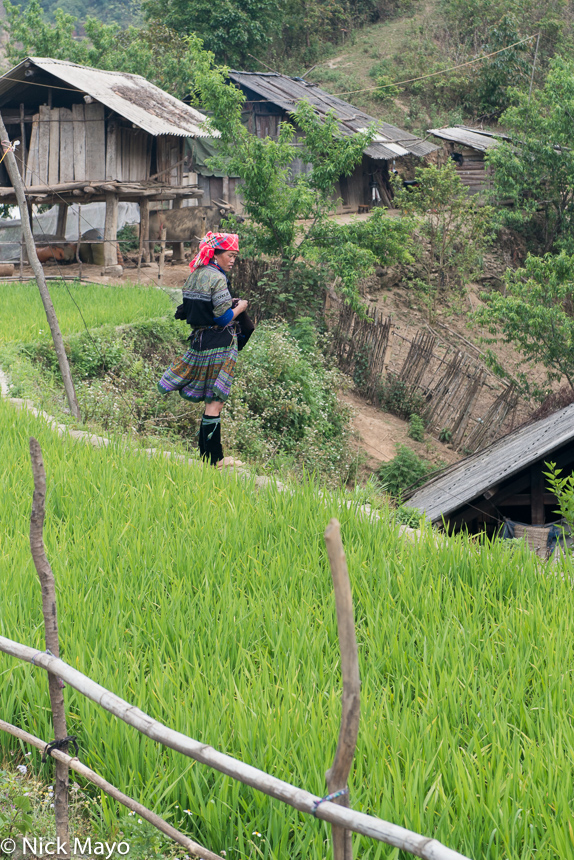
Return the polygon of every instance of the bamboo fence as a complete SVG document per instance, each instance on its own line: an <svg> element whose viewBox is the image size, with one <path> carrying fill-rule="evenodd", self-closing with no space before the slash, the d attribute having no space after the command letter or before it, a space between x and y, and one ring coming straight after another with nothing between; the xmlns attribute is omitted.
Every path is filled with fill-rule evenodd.
<svg viewBox="0 0 574 860"><path fill-rule="evenodd" d="M326 775L329 794L321 798L167 727L59 659L58 626L54 576L44 550L43 535L46 488L46 480L40 447L36 439L30 439L30 449L34 479L34 492L30 534L30 548L41 583L47 651L42 651L0 636L0 651L48 672L54 726L57 744L66 748L67 740L62 681L109 712L151 739L283 802L304 813L332 824L334 860L353 860L351 831L385 843L425 860L469 860L464 856L433 839L422 836L404 828L350 808L347 783L357 740L360 711L360 683L351 589L338 520L331 520L325 534L335 594L343 683L342 714L338 745L333 764ZM55 810L57 835L63 846L60 856L68 856L68 768L74 769L119 801L140 814L160 830L186 848L190 854L211 860L217 855L177 831L157 815L132 799L74 758L16 727L0 720L0 728L53 756L57 766L57 790L55 796Z"/></svg>
<svg viewBox="0 0 574 860"><path fill-rule="evenodd" d="M405 403L415 397L426 406L419 407L429 432L437 437L446 432L453 447L468 454L476 452L513 428L519 400L514 383L504 384L488 370L471 344L465 342L465 350L455 347L428 327L421 328L412 339L402 335L389 318L384 318L376 307L366 307L366 316L358 316L348 305L339 305L332 320L333 350L341 371L353 377L361 393L377 404L381 403L386 386L399 384Z"/></svg>

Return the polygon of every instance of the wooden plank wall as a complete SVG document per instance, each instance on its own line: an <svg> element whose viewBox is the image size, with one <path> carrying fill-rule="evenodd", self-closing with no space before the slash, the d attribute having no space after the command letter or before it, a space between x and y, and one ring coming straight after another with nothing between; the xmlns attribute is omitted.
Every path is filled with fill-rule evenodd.
<svg viewBox="0 0 574 860"><path fill-rule="evenodd" d="M157 172L162 174L158 177L161 182L169 182L170 185L181 185L183 173L183 164L181 163L184 157L184 137L160 136L157 139Z"/></svg>
<svg viewBox="0 0 574 860"><path fill-rule="evenodd" d="M471 149L467 149L462 153L463 157L463 162L455 162L456 171L461 180L462 184L469 188L471 193L478 193L489 187L489 176L487 172L483 153Z"/></svg>
<svg viewBox="0 0 574 860"><path fill-rule="evenodd" d="M151 137L141 129L126 128L122 127L119 132L117 163L118 174L116 178L122 181L141 181L149 178L151 169Z"/></svg>
<svg viewBox="0 0 574 860"><path fill-rule="evenodd" d="M106 176L106 150L104 108L103 104L74 104L71 110L64 108L50 108L45 105L39 107L38 114L34 115L24 183L28 186L46 184L53 186L59 183L76 180L104 180Z"/></svg>

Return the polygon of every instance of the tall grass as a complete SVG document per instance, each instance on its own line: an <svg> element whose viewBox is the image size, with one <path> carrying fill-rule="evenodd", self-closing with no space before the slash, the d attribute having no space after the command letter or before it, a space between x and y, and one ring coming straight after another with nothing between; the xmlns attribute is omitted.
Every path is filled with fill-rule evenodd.
<svg viewBox="0 0 574 860"><path fill-rule="evenodd" d="M186 468L161 458L149 460L118 445L101 451L53 438L45 425L0 403L1 634L42 649L41 597L27 542L32 487L27 436L36 435L43 447L48 479L46 544L57 582L63 659L166 724L311 791L325 793L324 773L334 756L340 710L340 677L334 601L322 535L329 516L339 515L352 580L362 676L362 709L359 743L350 782L353 806L435 837L473 859L574 857L573 603L570 582L543 570L531 555L452 540L437 545L431 534L414 544L402 539L390 523L370 523L307 484L292 494L256 493L253 487L207 469ZM149 741L67 688L68 727L80 737L81 757L111 781L164 813L198 840L229 857L321 859L328 855L328 827ZM0 655L0 695L3 717L49 740L52 736L45 672ZM370 860L400 856L395 850L358 838L356 856ZM14 747L14 740L0 737L4 754Z"/></svg>
<svg viewBox="0 0 574 860"><path fill-rule="evenodd" d="M63 335L84 331L83 316L89 328L107 324L118 325L139 322L169 313L173 304L166 293L153 287L106 286L80 283L50 282L49 288ZM35 340L50 339L50 333L39 292L35 282L23 283L0 283L0 343Z"/></svg>

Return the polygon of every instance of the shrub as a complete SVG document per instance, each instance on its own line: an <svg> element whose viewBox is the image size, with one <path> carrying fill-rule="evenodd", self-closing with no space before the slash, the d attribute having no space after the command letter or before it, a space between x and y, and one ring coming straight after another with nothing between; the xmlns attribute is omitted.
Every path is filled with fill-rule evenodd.
<svg viewBox="0 0 574 860"><path fill-rule="evenodd" d="M425 427L423 419L415 413L410 416L409 425L408 436L415 441L420 442L424 441L424 433Z"/></svg>
<svg viewBox="0 0 574 860"><path fill-rule="evenodd" d="M432 465L427 461L418 457L414 451L406 446L399 444L397 455L390 461L379 467L377 474L386 492L394 498L400 500L405 490L413 488L423 483L425 479L433 469Z"/></svg>
<svg viewBox="0 0 574 860"><path fill-rule="evenodd" d="M395 376L389 376L382 384L379 396L381 407L385 410L406 420L413 414L420 415L426 406L426 402L422 393L402 380Z"/></svg>

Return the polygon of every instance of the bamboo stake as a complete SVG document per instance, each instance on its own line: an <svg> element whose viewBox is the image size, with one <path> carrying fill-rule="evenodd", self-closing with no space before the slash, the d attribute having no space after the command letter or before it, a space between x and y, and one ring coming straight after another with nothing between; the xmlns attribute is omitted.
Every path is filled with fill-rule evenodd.
<svg viewBox="0 0 574 860"><path fill-rule="evenodd" d="M320 798L303 789L291 785L279 779L167 727L90 679L61 660L45 653L0 636L0 651L56 674L72 687L151 739L162 744L283 802L305 813L393 846L426 860L470 860L463 855L443 845L437 840L422 836L392 823L326 801L315 807Z"/></svg>
<svg viewBox="0 0 574 860"><path fill-rule="evenodd" d="M160 250L158 266L158 283L161 283L163 275L165 258L166 242L167 228L163 225L160 230Z"/></svg>
<svg viewBox="0 0 574 860"><path fill-rule="evenodd" d="M81 420L80 412L63 340L58 321L47 285L43 269L37 255L31 227L24 186L8 136L1 115L0 117L0 135L5 152L4 160L17 200L20 212L21 226L25 241L28 260L33 269L37 285L40 292L51 333L71 413L76 420Z"/></svg>
<svg viewBox="0 0 574 860"><path fill-rule="evenodd" d="M151 810L124 794L76 758L72 757L60 750L52 749L48 753L57 760L65 763L70 768L91 782L119 802L146 820L174 841L181 845L193 855L199 857L203 860L221 860L220 856L215 854L192 840L180 832ZM0 729L44 752L46 743L33 735L0 719Z"/></svg>
<svg viewBox="0 0 574 860"><path fill-rule="evenodd" d="M54 575L45 553L43 538L43 529L45 513L46 478L40 446L36 439L30 438L30 451L34 481L34 489L30 529L30 544L31 552L41 585L46 647L55 657L59 657L59 643ZM61 855L68 856L67 848L69 839L68 801L68 766L61 761L56 761L55 808L56 830L58 842L63 846ZM61 740L67 737L67 731L64 700L62 689L63 685L56 675L49 673L48 678L55 739Z"/></svg>
<svg viewBox="0 0 574 860"><path fill-rule="evenodd" d="M338 744L333 764L326 774L326 778L329 794L347 788L347 782L357 742L360 714L360 679L351 588L344 550L341 539L339 521L333 517L329 523L324 536L330 564L335 594L343 685L341 723ZM351 832L333 824L332 831L334 860L353 860ZM338 805L350 807L348 792L333 801Z"/></svg>

